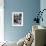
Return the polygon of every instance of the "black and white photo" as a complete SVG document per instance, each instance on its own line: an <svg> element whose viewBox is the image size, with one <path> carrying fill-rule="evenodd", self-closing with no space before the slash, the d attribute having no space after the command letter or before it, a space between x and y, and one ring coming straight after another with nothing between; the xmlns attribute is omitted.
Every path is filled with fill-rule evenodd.
<svg viewBox="0 0 46 46"><path fill-rule="evenodd" d="M23 26L23 12L12 12L12 25L15 26Z"/></svg>

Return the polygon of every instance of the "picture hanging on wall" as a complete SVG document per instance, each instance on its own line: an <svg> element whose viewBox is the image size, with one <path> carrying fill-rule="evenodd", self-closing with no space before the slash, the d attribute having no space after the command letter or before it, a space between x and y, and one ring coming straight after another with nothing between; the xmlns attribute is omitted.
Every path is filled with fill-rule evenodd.
<svg viewBox="0 0 46 46"><path fill-rule="evenodd" d="M23 26L23 12L12 12L12 26Z"/></svg>

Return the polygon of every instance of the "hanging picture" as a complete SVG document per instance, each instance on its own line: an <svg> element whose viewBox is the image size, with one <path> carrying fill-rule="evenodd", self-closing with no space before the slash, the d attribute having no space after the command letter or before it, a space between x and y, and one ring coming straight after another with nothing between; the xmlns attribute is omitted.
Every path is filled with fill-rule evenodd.
<svg viewBox="0 0 46 46"><path fill-rule="evenodd" d="M23 12L12 12L12 26L23 26Z"/></svg>

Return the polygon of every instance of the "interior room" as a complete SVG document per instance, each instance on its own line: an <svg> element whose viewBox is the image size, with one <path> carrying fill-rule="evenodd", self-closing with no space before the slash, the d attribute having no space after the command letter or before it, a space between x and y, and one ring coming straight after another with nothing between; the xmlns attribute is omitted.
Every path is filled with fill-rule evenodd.
<svg viewBox="0 0 46 46"><path fill-rule="evenodd" d="M0 0L0 46L46 46L46 5L45 7L46 3L46 0Z"/></svg>

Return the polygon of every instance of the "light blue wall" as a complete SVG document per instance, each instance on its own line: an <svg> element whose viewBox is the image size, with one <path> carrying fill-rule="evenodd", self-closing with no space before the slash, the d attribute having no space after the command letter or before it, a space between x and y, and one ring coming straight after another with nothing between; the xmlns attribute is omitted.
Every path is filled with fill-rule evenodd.
<svg viewBox="0 0 46 46"><path fill-rule="evenodd" d="M36 16L35 12L39 11L40 7L40 0L4 0L5 3L4 4L5 8L4 6L4 32L5 30L4 34L5 38L4 36L5 40L10 41L17 41L21 38L25 36L30 30L31 32L32 24L32 20L35 16L36 18ZM14 11L21 11L25 14L23 15L24 17L24 26L22 27L13 27L12 24L12 12Z"/></svg>
<svg viewBox="0 0 46 46"><path fill-rule="evenodd" d="M42 18L43 16L43 21L44 22L40 21L40 25L45 26L46 28L46 10L43 12ZM40 3L40 10L43 11L41 10L46 9L46 4L46 0L41 0Z"/></svg>

